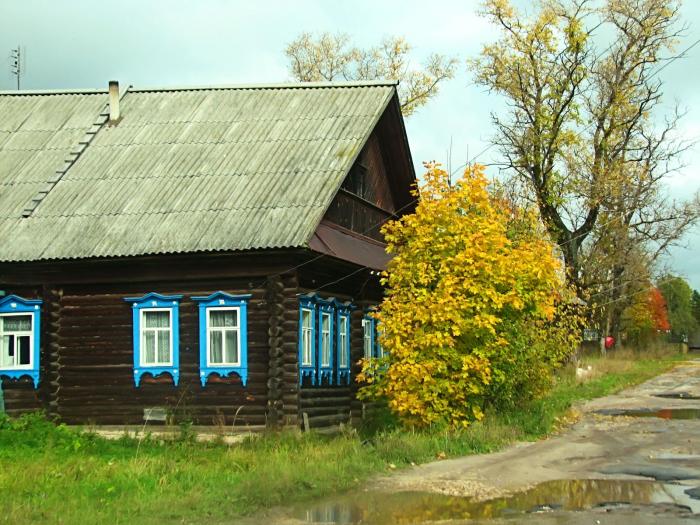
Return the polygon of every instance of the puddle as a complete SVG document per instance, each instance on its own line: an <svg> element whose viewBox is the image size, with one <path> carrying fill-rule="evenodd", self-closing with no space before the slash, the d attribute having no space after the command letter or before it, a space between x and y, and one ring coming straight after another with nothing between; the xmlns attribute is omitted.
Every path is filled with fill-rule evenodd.
<svg viewBox="0 0 700 525"><path fill-rule="evenodd" d="M539 522L536 514L560 511L575 511L603 507L607 509L624 508L634 505L670 505L700 513L700 502L693 500L683 492L688 486L636 480L564 480L544 483L515 495L479 502L467 498L428 493L404 492L390 494L370 491L350 494L306 508L297 509L293 517L305 523L345 525L424 524L448 520L481 520L495 518L519 517L535 523Z"/></svg>
<svg viewBox="0 0 700 525"><path fill-rule="evenodd" d="M666 393L660 393L655 395L655 397L673 399L692 400L696 400L700 399L700 396L696 395L686 392L668 392Z"/></svg>
<svg viewBox="0 0 700 525"><path fill-rule="evenodd" d="M633 409L605 409L596 411L597 414L609 416L647 417L660 418L670 420L685 420L700 419L700 409L692 408L684 409L663 409L655 410Z"/></svg>

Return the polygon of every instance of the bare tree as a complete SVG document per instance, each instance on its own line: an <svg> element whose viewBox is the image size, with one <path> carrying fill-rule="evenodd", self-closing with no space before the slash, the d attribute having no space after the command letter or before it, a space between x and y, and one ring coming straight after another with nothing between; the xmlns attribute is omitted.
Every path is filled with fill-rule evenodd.
<svg viewBox="0 0 700 525"><path fill-rule="evenodd" d="M302 33L299 37L287 45L285 53L289 60L289 66L292 77L303 82L344 80L349 81L374 80L396 80L401 81L398 88L402 112L406 116L412 114L437 94L441 83L454 77L457 60L437 54L431 54L421 68L413 69L410 62L411 46L401 37L386 38L377 46L366 49L362 49L352 45L349 35L342 33L336 34L324 33L316 37L309 33Z"/></svg>

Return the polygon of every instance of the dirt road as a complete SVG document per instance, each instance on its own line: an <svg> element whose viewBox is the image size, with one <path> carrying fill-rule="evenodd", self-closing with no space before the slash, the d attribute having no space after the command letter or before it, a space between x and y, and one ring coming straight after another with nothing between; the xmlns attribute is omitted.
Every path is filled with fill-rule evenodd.
<svg viewBox="0 0 700 525"><path fill-rule="evenodd" d="M700 447L700 359L681 364L672 371L619 394L595 400L580 407L582 415L578 423L559 435L533 443L519 443L501 452L440 461L415 467L377 480L363 491L300 508L280 518L279 523L335 523L339 524L428 523L583 523L620 524L691 523L700 522Z"/></svg>

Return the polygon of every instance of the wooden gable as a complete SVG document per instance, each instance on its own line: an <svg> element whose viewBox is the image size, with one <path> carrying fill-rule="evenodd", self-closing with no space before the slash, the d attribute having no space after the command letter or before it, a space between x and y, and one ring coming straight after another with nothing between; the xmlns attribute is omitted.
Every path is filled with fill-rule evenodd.
<svg viewBox="0 0 700 525"><path fill-rule="evenodd" d="M310 243L311 249L380 270L388 261L380 228L389 220L411 212L415 207L415 199L409 191L416 180L397 101L389 105L363 147L325 214Z"/></svg>

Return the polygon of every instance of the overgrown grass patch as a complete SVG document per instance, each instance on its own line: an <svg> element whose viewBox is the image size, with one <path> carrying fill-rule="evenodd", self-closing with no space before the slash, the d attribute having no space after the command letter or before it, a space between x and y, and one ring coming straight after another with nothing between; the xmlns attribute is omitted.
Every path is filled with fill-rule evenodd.
<svg viewBox="0 0 700 525"><path fill-rule="evenodd" d="M553 390L544 398L507 413L488 413L483 421L459 432L434 429L420 432L401 429L384 421L375 421L375 428L359 432L347 432L334 437L288 432L260 436L232 446L215 443L196 443L189 439L174 442L146 439L140 443L133 439L107 440L90 433L55 425L36 415L0 421L0 521L10 523L180 523L221 522L271 506L282 505L346 490L359 486L371 476L415 463L420 463L439 458L494 451L518 439L536 439L552 431L574 402L608 394L645 380L669 368L678 358L666 355L649 358L612 355L603 362L593 360L593 367L606 367L606 373L584 383L577 382L572 371L561 373ZM633 364L615 368L613 359L623 359Z"/></svg>

